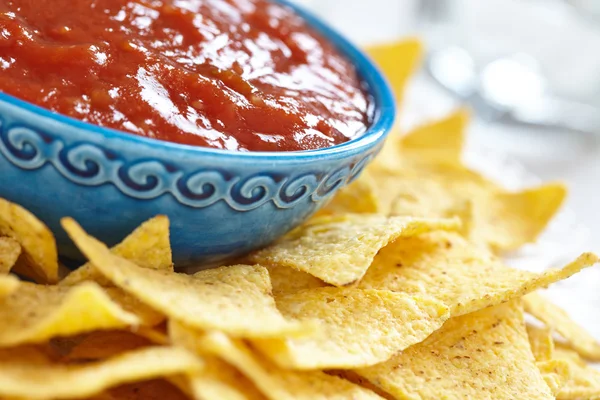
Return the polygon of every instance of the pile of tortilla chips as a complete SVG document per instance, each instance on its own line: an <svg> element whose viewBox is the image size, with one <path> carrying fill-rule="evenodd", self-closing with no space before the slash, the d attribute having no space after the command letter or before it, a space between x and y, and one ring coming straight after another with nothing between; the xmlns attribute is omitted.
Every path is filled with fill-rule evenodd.
<svg viewBox="0 0 600 400"><path fill-rule="evenodd" d="M461 111L445 119L390 138L378 159L353 183L342 191L318 215L267 248L254 252L233 265L187 274L173 271L167 218L159 216L145 223L111 250L88 234L75 221L65 218L62 226L90 262L64 277L52 234L39 220L19 206L0 199L0 399L197 399L201 400L372 399L600 399L600 373L589 364L600 360L600 344L537 291L595 264L599 258L586 253L564 267L536 273L508 268L500 255L535 240L562 204L566 191L560 184L550 184L516 193L506 191L460 162L466 115ZM421 49L413 40L370 50L398 90L403 86ZM526 324L525 313L536 318Z"/></svg>

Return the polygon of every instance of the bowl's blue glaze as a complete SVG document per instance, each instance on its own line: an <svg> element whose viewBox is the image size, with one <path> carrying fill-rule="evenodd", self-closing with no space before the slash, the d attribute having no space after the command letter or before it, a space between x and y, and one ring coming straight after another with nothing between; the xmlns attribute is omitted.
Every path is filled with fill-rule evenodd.
<svg viewBox="0 0 600 400"><path fill-rule="evenodd" d="M72 216L91 233L112 246L146 219L159 214L168 215L171 221L171 236L175 264L181 267L195 263L211 263L264 246L302 222L328 201L336 191L354 179L378 152L393 123L395 112L393 96L384 78L364 54L345 39L310 13L291 5L315 28L331 41L354 63L374 98L375 108L374 122L366 134L352 141L333 147L311 151L270 153L254 152L244 153L195 147L158 141L95 126L60 115L0 93L0 196L24 206L45 222L56 235L61 255L74 258L79 255L59 225L61 217Z"/></svg>

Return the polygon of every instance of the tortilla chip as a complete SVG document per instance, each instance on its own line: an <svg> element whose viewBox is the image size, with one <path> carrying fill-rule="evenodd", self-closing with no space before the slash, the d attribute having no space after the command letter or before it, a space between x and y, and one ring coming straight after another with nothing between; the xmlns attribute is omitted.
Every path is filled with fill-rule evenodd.
<svg viewBox="0 0 600 400"><path fill-rule="evenodd" d="M275 297L288 294L295 293L302 290L328 286L326 283L305 272L299 271L292 268L281 266L268 266L267 269L269 273L272 284L272 292Z"/></svg>
<svg viewBox="0 0 600 400"><path fill-rule="evenodd" d="M562 389L572 378L572 372L569 364L563 360L550 360L548 361L537 362L537 366L541 373L544 380L550 389L553 395L558 396Z"/></svg>
<svg viewBox="0 0 600 400"><path fill-rule="evenodd" d="M528 324L527 327L527 331L530 345L536 361L541 362L552 360L554 352L554 342L552 336L552 331L547 328L536 327Z"/></svg>
<svg viewBox="0 0 600 400"><path fill-rule="evenodd" d="M411 236L437 229L457 229L459 225L458 220L433 220L395 217L390 219L379 215L359 215L340 217L324 217L292 233L270 246L251 255L249 259L260 264L290 267L310 274L332 285L343 286L357 281L364 275L379 250L400 237Z"/></svg>
<svg viewBox="0 0 600 400"><path fill-rule="evenodd" d="M169 219L165 216L157 216L144 223L123 240L122 242L111 249L114 254L126 259L141 267L152 269L173 271L172 255L169 238ZM102 286L112 286L111 282L95 269L89 262L71 273L67 277L60 281L60 285L72 286L83 281L94 281Z"/></svg>
<svg viewBox="0 0 600 400"><path fill-rule="evenodd" d="M19 279L14 276L10 275L0 275L0 301L5 297L11 294L17 290L20 284Z"/></svg>
<svg viewBox="0 0 600 400"><path fill-rule="evenodd" d="M264 267L240 265L201 271L194 275L179 274L168 271L142 268L112 253L101 243L86 234L73 220L65 219L62 224L80 249L100 271L116 285L162 313L196 328L222 330L231 334L252 337L266 337L284 334L297 334L312 330L311 326L284 319L276 307L271 292L271 286L268 272Z"/></svg>
<svg viewBox="0 0 600 400"><path fill-rule="evenodd" d="M253 353L243 342L234 340L219 332L204 334L198 333L178 324L174 324L173 329L177 331L176 336L181 337L187 336L184 340L202 354L209 353L218 357L235 367L251 380L266 397L272 400L317 400L376 399L381 400L381 397L370 391L343 379L326 374L320 371L294 371L281 369L268 361L262 359Z"/></svg>
<svg viewBox="0 0 600 400"><path fill-rule="evenodd" d="M8 274L13 267L16 263L18 258L21 253L21 247L17 241L9 237L0 237L0 274Z"/></svg>
<svg viewBox="0 0 600 400"><path fill-rule="evenodd" d="M516 193L500 192L492 194L486 202L473 202L473 221L469 224L470 230L468 236L474 240L487 243L494 250L498 252L518 249L524 244L534 242L558 211L566 198L567 190L563 184L548 184L546 185Z"/></svg>
<svg viewBox="0 0 600 400"><path fill-rule="evenodd" d="M360 177L349 185L339 190L329 204L328 204L317 213L317 217L321 216L352 213L361 214L363 213L368 214L377 213L379 210L378 200L375 194L374 180L366 170Z"/></svg>
<svg viewBox="0 0 600 400"><path fill-rule="evenodd" d="M589 333L582 327L571 319L567 312L555 305L538 293L533 293L524 297L524 305L526 312L532 315L542 322L549 328L560 334L567 342L569 346L583 357L591 361L600 361L600 343Z"/></svg>
<svg viewBox="0 0 600 400"><path fill-rule="evenodd" d="M262 400L266 398L243 374L222 360L214 356L209 356L203 355L205 367L202 372L191 375L185 378L188 392L192 398L202 400Z"/></svg>
<svg viewBox="0 0 600 400"><path fill-rule="evenodd" d="M555 350L555 359L563 361L567 363L571 371L571 378L567 383L563 385L557 397L559 399L569 400L582 399L595 399L600 398L600 371L588 364L575 352L571 350L558 347Z"/></svg>
<svg viewBox="0 0 600 400"><path fill-rule="evenodd" d="M436 332L423 342L411 347L384 363L355 371L360 375L396 398L420 398L437 399L442 394L451 394L453 398L470 399L490 398L497 399L555 399L539 371L530 349L523 319L522 308L518 302L512 302L483 310L447 321L441 330Z"/></svg>
<svg viewBox="0 0 600 400"><path fill-rule="evenodd" d="M281 367L301 370L342 368L346 369L370 366L384 361L410 346L423 340L440 327L448 318L448 308L439 302L387 291L331 288L320 288L303 291L277 298L277 306L284 316L308 321L317 320L321 328L315 334L301 338L263 339L252 342L258 349Z"/></svg>
<svg viewBox="0 0 600 400"><path fill-rule="evenodd" d="M97 361L109 358L126 352L140 349L144 347L148 347L153 344L150 340L127 331L97 331L86 336L69 351L62 360L68 362L80 362Z"/></svg>
<svg viewBox="0 0 600 400"><path fill-rule="evenodd" d="M369 46L365 49L367 53L373 60L381 70L388 80L395 95L398 105L402 100L407 81L420 64L423 52L423 47L421 42L417 39L406 39L408 40L398 41L388 43Z"/></svg>
<svg viewBox="0 0 600 400"><path fill-rule="evenodd" d="M12 346L28 343L42 343L53 337L74 335L95 330L108 329L117 329L140 324L140 319L134 314L128 312L109 297L103 289L94 283L88 282L75 287L68 288L38 285L25 282L21 282L17 290L7 297L0 299L0 319L3 323L0 332L0 346Z"/></svg>
<svg viewBox="0 0 600 400"><path fill-rule="evenodd" d="M506 266L495 256L484 249L475 246L455 233L438 231L408 238L402 238L384 249L378 254L367 273L358 286L362 288L389 290L419 296L430 296L449 306L451 316L459 316L513 299L567 278L585 268L591 266L598 261L598 257L589 253L584 254L570 264L560 269L550 269L542 273L537 273L513 269Z"/></svg>
<svg viewBox="0 0 600 400"><path fill-rule="evenodd" d="M12 238L20 244L23 252L23 262L21 266L21 271L16 271L24 274L28 273L29 277L37 280L41 283L55 283L58 279L58 259L56 245L54 237L52 233L45 225L29 212L23 208L17 205L0 198L0 236L7 236Z"/></svg>
<svg viewBox="0 0 600 400"><path fill-rule="evenodd" d="M199 358L185 350L180 348L155 347L127 353L98 363L79 365L64 365L31 363L26 361L20 362L6 362L0 361L0 396L34 399L60 398L65 399L79 399L97 394L108 388L131 382L169 376L184 373L193 373L201 370L203 365Z"/></svg>
<svg viewBox="0 0 600 400"><path fill-rule="evenodd" d="M469 112L465 109L459 109L442 119L437 120L421 126L408 133L402 138L400 143L402 151L405 156L409 155L416 158L411 161L420 163L424 161L428 163L440 161L455 163L460 163L465 137L465 133L469 120Z"/></svg>
<svg viewBox="0 0 600 400"><path fill-rule="evenodd" d="M490 195L502 189L479 174L461 165L433 161L429 163L418 156L408 157L404 153L394 157L396 164L401 163L392 169L388 167L378 168L374 174L376 183L376 195L379 201L380 213L395 216L408 216L428 218L443 218L457 215L462 216L461 212L467 202L477 201L484 203ZM412 163L411 160L420 160Z"/></svg>

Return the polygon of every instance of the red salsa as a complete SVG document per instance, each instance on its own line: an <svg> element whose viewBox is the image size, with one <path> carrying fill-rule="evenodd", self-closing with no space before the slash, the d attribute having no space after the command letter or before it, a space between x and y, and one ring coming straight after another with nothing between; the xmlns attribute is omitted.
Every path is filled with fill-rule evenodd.
<svg viewBox="0 0 600 400"><path fill-rule="evenodd" d="M223 149L246 151L290 151L322 148L345 142L364 133L371 121L372 103L352 64L289 8L266 0L0 0L0 91L63 114L98 125L166 141Z"/></svg>

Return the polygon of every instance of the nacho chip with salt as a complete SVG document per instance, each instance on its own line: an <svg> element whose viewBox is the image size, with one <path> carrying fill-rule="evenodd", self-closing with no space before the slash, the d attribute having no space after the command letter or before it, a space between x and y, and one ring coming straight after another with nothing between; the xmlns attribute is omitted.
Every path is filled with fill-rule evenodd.
<svg viewBox="0 0 600 400"><path fill-rule="evenodd" d="M489 398L498 399L554 399L539 370L530 349L520 304L516 302L510 302L450 320L438 331L422 342L411 347L384 363L355 371L395 398L408 399L437 399L442 394L449 394L452 398L471 399Z"/></svg>
<svg viewBox="0 0 600 400"><path fill-rule="evenodd" d="M284 316L306 321L317 320L320 324L320 329L313 334L298 338L264 339L253 341L254 345L265 355L282 367L303 370L341 368L346 369L370 366L384 361L410 346L421 341L443 325L449 316L447 307L439 302L431 300L388 291L354 289L350 288L319 288L277 297L277 305Z"/></svg>
<svg viewBox="0 0 600 400"><path fill-rule="evenodd" d="M600 343L588 332L571 318L566 311L554 304L538 293L533 293L523 297L524 305L526 312L532 315L542 322L549 328L561 335L567 342L569 346L583 357L591 361L600 361Z"/></svg>
<svg viewBox="0 0 600 400"><path fill-rule="evenodd" d="M330 284L337 286L344 286L355 282L363 276L369 267L378 251L400 237L412 236L437 229L457 229L459 225L458 220L435 220L400 217L387 218L380 215L348 215L344 217L323 217L293 232L272 245L251 255L249 259L260 264L290 267L310 274Z"/></svg>
<svg viewBox="0 0 600 400"><path fill-rule="evenodd" d="M348 399L361 400L382 400L382 398L373 392L340 378L326 374L320 371L295 371L282 369L255 354L247 345L238 340L232 340L222 333L216 332L205 334L195 331L174 322L170 327L176 343L186 343L201 354L207 353L215 355L236 368L252 381L259 390L270 400L344 400Z"/></svg>
<svg viewBox="0 0 600 400"><path fill-rule="evenodd" d="M63 365L34 363L23 361L4 362L0 360L0 396L11 398L44 399L54 398L67 399L78 399L95 395L111 387L127 383L200 371L203 365L200 359L184 349L172 347L155 347L127 353L102 362L82 365Z"/></svg>
<svg viewBox="0 0 600 400"><path fill-rule="evenodd" d="M584 254L563 268L550 269L540 273L518 270L506 266L495 256L488 251L473 245L456 233L439 231L408 238L401 238L383 250L378 254L364 278L358 283L361 288L379 289L432 297L449 306L451 316L458 316L508 301L567 278L587 267L594 265L599 260L596 255L589 253Z"/></svg>
<svg viewBox="0 0 600 400"><path fill-rule="evenodd" d="M3 323L0 332L0 347L12 346L28 343L41 343L57 336L69 336L101 329L119 329L140 324L140 319L134 314L126 311L116 302L111 299L103 289L94 283L88 282L75 287L65 288L57 286L47 286L21 282L13 293L0 300L0 319Z"/></svg>
<svg viewBox="0 0 600 400"><path fill-rule="evenodd" d="M31 278L35 279L43 283L55 283L58 279L58 259L56 245L54 237L50 230L46 226L27 210L15 204L0 198L0 236L5 236L10 237L15 240L20 244L23 253L22 262L19 266L20 270L15 272L26 274Z"/></svg>
<svg viewBox="0 0 600 400"><path fill-rule="evenodd" d="M600 371L599 371L580 357L576 352L569 349L565 349L557 346L555 350L555 359L565 361L569 366L571 373L571 379L566 382L561 388L557 396L558 399L567 400L590 399L596 399L600 398Z"/></svg>
<svg viewBox="0 0 600 400"><path fill-rule="evenodd" d="M180 274L168 271L143 268L137 266L131 262L114 254L103 244L85 233L77 223L69 219L65 219L62 224L83 253L89 258L91 263L117 286L167 316L183 322L196 328L222 330L230 334L251 337L265 337L286 334L299 334L313 328L307 325L285 319L277 309L271 293L271 285L268 272L264 267L258 266L240 265L201 271L193 275Z"/></svg>
<svg viewBox="0 0 600 400"><path fill-rule="evenodd" d="M169 219L165 216L157 216L144 223L123 240L122 242L111 249L113 253L132 262L140 267L159 270L173 270L172 254L170 245L169 234ZM84 265L72 272L59 283L60 285L71 286L84 281L93 281L103 286L111 286L111 283L88 262Z"/></svg>
<svg viewBox="0 0 600 400"><path fill-rule="evenodd" d="M468 237L475 241L486 243L497 252L515 250L527 243L534 242L558 211L566 198L567 190L563 184L548 184L535 188L529 189L519 192L495 192L484 201L472 203L472 211L471 220L466 222L468 229Z"/></svg>
<svg viewBox="0 0 600 400"><path fill-rule="evenodd" d="M21 247L17 241L12 238L8 237L0 237L0 274L8 274L13 267L16 263L21 253Z"/></svg>

